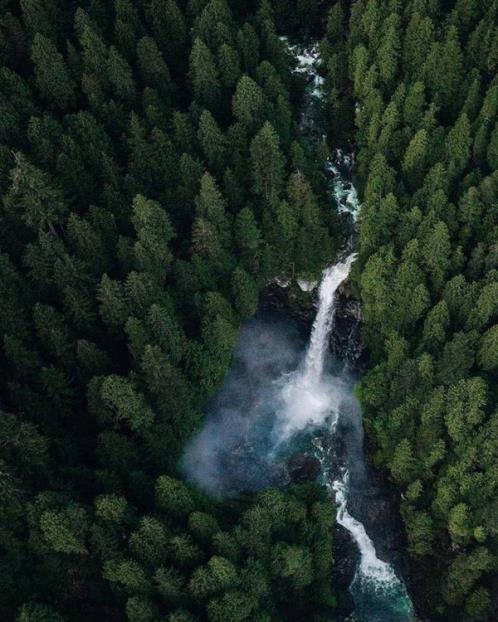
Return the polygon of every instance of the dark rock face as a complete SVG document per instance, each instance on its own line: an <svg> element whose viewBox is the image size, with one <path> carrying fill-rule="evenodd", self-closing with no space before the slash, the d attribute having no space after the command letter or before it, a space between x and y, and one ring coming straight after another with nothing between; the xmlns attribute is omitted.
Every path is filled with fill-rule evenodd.
<svg viewBox="0 0 498 622"><path fill-rule="evenodd" d="M314 457L304 453L296 453L287 461L287 466L291 482L295 484L302 484L316 481L316 480L320 473L321 467L319 460Z"/></svg>
<svg viewBox="0 0 498 622"><path fill-rule="evenodd" d="M330 346L332 354L337 358L347 362L352 371L363 372L367 367L368 359L366 350L362 343L361 336L362 318L360 301L355 298L347 281L339 287L336 299L334 328L330 337ZM310 292L302 292L298 286L294 284L285 287L274 281L265 287L262 293L260 301L260 309L285 313L289 313L310 329L316 315L317 289Z"/></svg>
<svg viewBox="0 0 498 622"><path fill-rule="evenodd" d="M275 281L267 285L262 291L260 299L260 309L264 311L274 311L291 315L310 328L316 315L316 300L317 292L316 288L313 292L304 292L294 283L284 286Z"/></svg>
<svg viewBox="0 0 498 622"><path fill-rule="evenodd" d="M351 615L354 608L354 603L349 588L353 581L360 557L359 552L349 533L340 527L336 527L333 534L334 543L333 583L338 600L335 612L335 619L339 622L345 622L353 619Z"/></svg>
<svg viewBox="0 0 498 622"><path fill-rule="evenodd" d="M339 359L346 361L353 370L360 372L366 368L367 364L367 354L365 348L362 343L361 336L362 318L360 301L354 298L348 283L344 283L338 289L336 302L334 328L330 337L330 347L333 355Z"/></svg>

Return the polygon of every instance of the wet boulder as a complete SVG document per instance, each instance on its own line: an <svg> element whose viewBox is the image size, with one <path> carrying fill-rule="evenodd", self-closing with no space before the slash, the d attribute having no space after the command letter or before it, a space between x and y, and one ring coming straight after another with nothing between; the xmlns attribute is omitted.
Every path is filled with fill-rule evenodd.
<svg viewBox="0 0 498 622"><path fill-rule="evenodd" d="M319 460L311 455L304 453L296 453L288 460L287 465L290 479L293 484L301 484L315 482L320 473L321 467Z"/></svg>

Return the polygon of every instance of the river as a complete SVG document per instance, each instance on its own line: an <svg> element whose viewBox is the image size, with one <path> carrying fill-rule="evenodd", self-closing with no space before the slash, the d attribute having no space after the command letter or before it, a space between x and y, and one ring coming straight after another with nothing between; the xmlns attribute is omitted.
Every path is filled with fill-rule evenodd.
<svg viewBox="0 0 498 622"><path fill-rule="evenodd" d="M242 327L232 367L221 390L206 405L207 417L203 430L186 448L183 463L188 477L212 495L220 497L234 495L245 490L259 490L268 486L288 484L289 478L287 466L289 457L299 452L311 453L321 462L321 481L330 490L331 500L337 507L337 523L349 533L359 552L358 561L350 589L354 604L353 619L358 622L408 622L414 619L413 607L405 586L387 559L379 559L374 543L353 509L368 503L370 480L363 450L363 431L360 408L354 396L355 375L347 362L331 355L330 336L334 330L337 289L347 278L355 258L353 235L339 261L324 270L318 291L318 304L311 332L308 336L293 318L283 313L260 312ZM351 177L352 157L337 151L327 165L333 205L341 212L347 212L353 228L361 209ZM323 81L318 71L320 61L316 48L303 49L291 48L298 62L296 71L305 74L308 85L304 115L308 128L319 113L323 98ZM309 284L300 283L305 290Z"/></svg>

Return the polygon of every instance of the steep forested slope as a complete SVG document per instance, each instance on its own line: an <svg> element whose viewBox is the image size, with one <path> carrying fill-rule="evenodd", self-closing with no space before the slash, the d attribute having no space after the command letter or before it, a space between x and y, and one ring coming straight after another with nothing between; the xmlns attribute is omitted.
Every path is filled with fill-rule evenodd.
<svg viewBox="0 0 498 622"><path fill-rule="evenodd" d="M421 562L431 618L476 620L496 619L496 571L498 567L498 416L497 409L498 347L498 2L491 0L425 0L397 1L359 0L352 5L348 40L344 35L347 17L337 5L330 19L329 78L337 96L348 94L348 85L339 61L348 55L356 109L357 170L363 198L357 280L361 288L365 321L364 337L370 349L374 365L362 383L361 396L378 465L386 467L402 492L401 509L407 533L410 554ZM340 101L331 100L332 110L345 108Z"/></svg>
<svg viewBox="0 0 498 622"><path fill-rule="evenodd" d="M290 493L271 492L224 506L207 500L178 480L176 465L183 444L200 423L202 403L224 376L240 321L254 312L260 287L273 277L316 274L333 254L331 211L323 209L321 163L325 155L298 137L298 108L303 85L293 76L287 48L277 37L270 4L196 0L99 0L76 2L61 0L0 1L0 186L3 197L0 215L0 547L0 618L36 622L66 619L151 621L304 619L332 600L330 585L332 512L321 491L302 487Z"/></svg>

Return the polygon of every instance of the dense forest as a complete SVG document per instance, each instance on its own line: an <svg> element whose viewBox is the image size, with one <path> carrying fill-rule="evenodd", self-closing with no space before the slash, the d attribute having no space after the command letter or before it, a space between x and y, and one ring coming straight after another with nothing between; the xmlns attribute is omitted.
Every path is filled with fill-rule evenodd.
<svg viewBox="0 0 498 622"><path fill-rule="evenodd" d="M341 115L348 97L356 101L357 174L363 201L356 280L360 289L365 320L363 335L374 362L359 391L377 465L387 468L402 494L401 510L411 556L421 567L428 608L434 618L475 620L496 619L498 552L498 323L498 2L491 0L429 0L393 1L359 0L353 4L347 37L344 14L338 4L331 13L328 76L332 86L330 108Z"/></svg>
<svg viewBox="0 0 498 622"><path fill-rule="evenodd" d="M336 602L332 535L336 512L323 488L308 483L227 500L211 499L184 481L178 462L184 445L202 423L203 405L226 375L240 324L255 313L262 288L273 279L314 278L336 257L344 237L342 222L331 205L324 168L330 149L348 144L356 149L356 175L363 205L353 287L362 300L363 336L372 364L358 387L373 461L398 486L408 551L431 620L492 620L498 609L498 0L329 0L0 0L0 611L2 621L37 622L108 620L135 622L333 621ZM328 143L303 136L300 115L305 85L282 34L297 40L319 37L327 99Z"/></svg>
<svg viewBox="0 0 498 622"><path fill-rule="evenodd" d="M25 0L0 3L0 184L3 197L0 218L1 437L0 442L0 618L25 622L53 622L61 620L210 621L309 619L322 607L335 604L330 579L333 510L322 490L309 485L220 504L183 483L176 464L184 443L199 425L204 401L225 375L240 322L255 312L260 287L276 276L316 275L333 256L339 231L324 198L320 163L327 154L301 139L297 130L302 81L292 75L292 57L277 35L271 4L194 0L95 0L87 2Z"/></svg>

